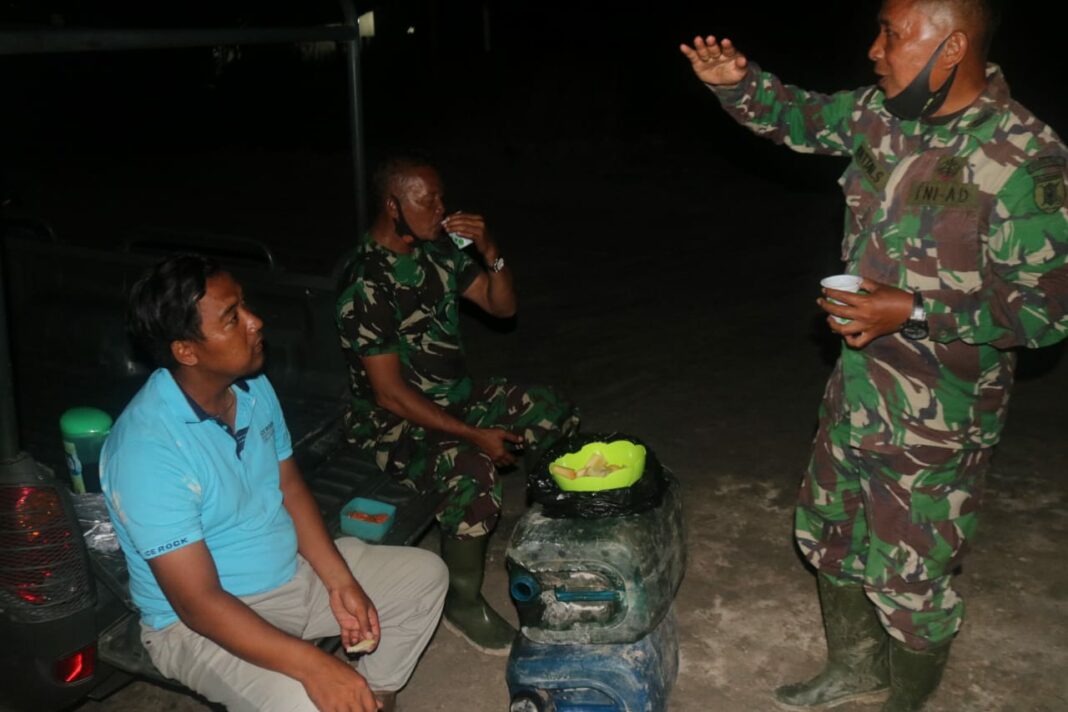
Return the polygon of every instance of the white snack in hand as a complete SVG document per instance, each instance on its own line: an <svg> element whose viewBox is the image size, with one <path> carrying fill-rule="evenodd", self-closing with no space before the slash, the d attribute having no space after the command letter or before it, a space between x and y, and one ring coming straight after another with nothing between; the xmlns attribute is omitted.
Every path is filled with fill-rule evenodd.
<svg viewBox="0 0 1068 712"><path fill-rule="evenodd" d="M346 652L350 654L355 654L367 652L376 646L376 641L373 639L363 639L352 645L346 647Z"/></svg>

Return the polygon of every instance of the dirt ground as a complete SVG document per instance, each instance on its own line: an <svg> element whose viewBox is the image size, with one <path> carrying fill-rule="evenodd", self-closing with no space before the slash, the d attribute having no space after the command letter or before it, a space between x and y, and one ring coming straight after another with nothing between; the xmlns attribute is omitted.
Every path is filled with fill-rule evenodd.
<svg viewBox="0 0 1068 712"><path fill-rule="evenodd" d="M462 150L444 174L466 210L484 210L521 287L521 311L516 323L502 327L465 316L465 332L473 370L556 384L582 406L586 431L619 430L641 436L680 478L685 494L689 565L676 602L680 634L680 670L668 709L674 712L775 709L769 694L776 685L813 674L823 658L823 642L813 576L796 555L791 538L792 503L814 425L816 406L837 348L814 304L819 277L837 270L834 254L840 197L818 167L800 180L742 170L726 161L656 146L607 162L560 161L574 147L556 146L556 154L521 155L461 171ZM957 582L969 609L940 690L929 708L935 712L1049 712L1068 709L1068 572L1063 565L1068 529L1068 439L1064 437L1068 403L1068 362L1050 350L1025 362L1010 410L1009 424L990 473L980 534ZM496 712L506 709L505 658L483 656L441 627L399 701L405 712L451 711ZM192 712L206 707L188 696L138 681L103 702L86 702L77 712ZM502 565L507 536L526 506L521 472L506 477L505 516L492 542L486 596L514 621ZM877 706L842 706L838 710L875 710ZM437 534L431 533L422 545L434 549Z"/></svg>

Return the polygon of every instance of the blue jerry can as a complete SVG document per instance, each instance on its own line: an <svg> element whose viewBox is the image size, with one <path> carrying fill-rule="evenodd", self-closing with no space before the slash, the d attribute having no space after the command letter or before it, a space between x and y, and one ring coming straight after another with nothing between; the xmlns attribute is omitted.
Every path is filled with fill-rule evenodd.
<svg viewBox="0 0 1068 712"><path fill-rule="evenodd" d="M651 633L634 643L593 645L579 644L570 645L538 643L517 635L510 654L506 674L510 697L510 712L664 712L678 669L678 638L674 613L670 610Z"/></svg>
<svg viewBox="0 0 1068 712"><path fill-rule="evenodd" d="M686 547L681 498L677 479L665 469L668 485L660 506L639 514L591 519L546 517L540 504L534 504L518 522L511 537L506 556L511 597L518 611L522 635L537 643L582 644L630 643L641 639L657 626L672 604L686 566Z"/></svg>

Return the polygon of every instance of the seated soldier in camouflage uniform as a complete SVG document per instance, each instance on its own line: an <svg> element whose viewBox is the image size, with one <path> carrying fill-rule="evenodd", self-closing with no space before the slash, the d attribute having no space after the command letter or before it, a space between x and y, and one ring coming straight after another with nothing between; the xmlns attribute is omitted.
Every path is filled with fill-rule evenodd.
<svg viewBox="0 0 1068 712"><path fill-rule="evenodd" d="M386 474L406 478L419 489L440 491L447 495L437 514L443 540L442 553L451 575L444 616L447 624L483 652L506 654L516 631L489 606L481 594L487 539L499 519L502 489L496 468L516 464L516 450L524 449L530 462L533 454L578 428L578 412L548 387L520 387L499 377L475 384L467 373L459 328L459 298L468 299L495 317L511 317L517 308L512 275L479 214L457 213L444 217L442 181L434 167L415 159L393 159L382 166L375 179L378 216L356 249L337 304L337 325L350 370L352 399L347 421L350 440L363 448ZM445 236L443 229L474 241L466 252ZM481 256L485 269L467 253L473 249Z"/></svg>
<svg viewBox="0 0 1068 712"><path fill-rule="evenodd" d="M828 288L820 301L831 329L843 337L843 350L824 394L812 455L796 507L795 536L801 552L816 569L828 646L828 664L816 678L776 689L779 704L808 710L872 696L888 696L883 712L918 710L937 687L965 609L952 578L977 527L984 475L1004 423L1018 347L1036 348L1059 342L1068 334L1068 211L1065 207L1066 148L1051 129L1012 99L1000 68L985 61L996 18L991 0L885 0L879 14L880 31L869 51L879 85L824 95L789 86L750 62L727 39L699 38L681 50L730 115L752 130L797 150L851 158L840 181L848 204L842 255L849 273L863 278L859 295Z"/></svg>

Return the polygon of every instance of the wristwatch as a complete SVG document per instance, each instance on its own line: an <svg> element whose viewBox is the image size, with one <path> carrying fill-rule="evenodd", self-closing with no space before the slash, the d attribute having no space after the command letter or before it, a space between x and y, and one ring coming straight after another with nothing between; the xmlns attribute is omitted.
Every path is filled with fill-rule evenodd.
<svg viewBox="0 0 1068 712"><path fill-rule="evenodd" d="M493 273L498 273L504 269L505 263L503 257L498 256L493 262L488 265L489 271Z"/></svg>
<svg viewBox="0 0 1068 712"><path fill-rule="evenodd" d="M919 340L927 338L929 331L926 313L923 302L923 298L920 292L916 291L913 295L913 308L909 317L904 323L900 329L902 336L910 340Z"/></svg>

